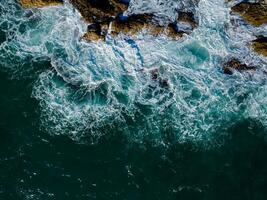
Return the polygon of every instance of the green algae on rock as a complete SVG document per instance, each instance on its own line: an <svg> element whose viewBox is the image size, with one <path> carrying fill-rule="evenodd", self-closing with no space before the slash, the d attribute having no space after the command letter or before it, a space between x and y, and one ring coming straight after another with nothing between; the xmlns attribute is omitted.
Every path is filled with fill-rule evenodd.
<svg viewBox="0 0 267 200"><path fill-rule="evenodd" d="M267 6L266 1L261 1L258 3L256 3L242 2L236 5L231 8L232 11L237 13L241 15L244 19L244 20L252 25L256 26L260 26L267 23Z"/></svg>
<svg viewBox="0 0 267 200"><path fill-rule="evenodd" d="M26 8L35 7L40 7L51 6L58 5L63 3L63 0L20 0L21 5Z"/></svg>

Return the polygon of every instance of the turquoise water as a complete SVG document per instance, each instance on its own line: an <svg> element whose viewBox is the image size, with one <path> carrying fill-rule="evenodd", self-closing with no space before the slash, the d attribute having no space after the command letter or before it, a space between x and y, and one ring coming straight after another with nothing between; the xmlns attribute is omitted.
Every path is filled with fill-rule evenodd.
<svg viewBox="0 0 267 200"><path fill-rule="evenodd" d="M22 9L17 2L0 0L0 18L0 132L1 136L0 175L0 199L207 199L266 199L267 175L266 157L267 153L266 134L267 107L266 78L266 58L257 55L250 50L247 44L257 34L266 33L266 26L254 28L244 24L240 18L229 15L229 6L218 0L207 1L201 0L197 7L194 1L152 1L147 4L142 1L132 1L128 12L140 13L144 10L151 10L158 13L158 20L168 20L175 16L175 8L191 10L196 13L200 25L192 34L177 41L170 40L163 35L157 38L147 36L144 31L132 39L122 34L115 39L108 37L106 42L87 43L79 39L86 30L86 25L82 20L79 13L66 1L63 6L34 9ZM254 73L235 73L231 76L224 74L222 68L222 61L234 55L247 63L259 66ZM167 85L151 79L151 71L157 69L160 77Z"/></svg>

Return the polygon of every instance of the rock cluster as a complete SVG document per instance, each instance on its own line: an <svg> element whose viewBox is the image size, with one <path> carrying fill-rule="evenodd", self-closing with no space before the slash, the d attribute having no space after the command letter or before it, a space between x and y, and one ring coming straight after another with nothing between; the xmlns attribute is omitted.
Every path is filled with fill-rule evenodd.
<svg viewBox="0 0 267 200"><path fill-rule="evenodd" d="M178 12L178 17L176 21L169 23L165 26L161 25L154 20L154 13L149 13L126 15L125 12L128 8L130 0L70 0L74 7L78 9L82 16L89 25L86 34L82 37L89 41L104 40L109 33L113 36L117 36L118 34L123 33L127 35L134 35L139 32L143 30L147 31L147 33L156 36L160 34L164 34L174 39L180 38L183 34L187 34L191 33L193 29L197 27L197 20L192 12ZM20 0L23 7L40 7L53 5L57 5L63 3L63 0Z"/></svg>
<svg viewBox="0 0 267 200"><path fill-rule="evenodd" d="M260 26L266 24L267 26L267 0L256 0L256 1L252 3L250 2L244 1L232 7L232 11L237 13L241 15L246 22L254 26ZM264 36L257 36L257 40L252 41L252 48L258 53L264 56L267 56L267 38Z"/></svg>
<svg viewBox="0 0 267 200"><path fill-rule="evenodd" d="M267 0L262 0L248 1L244 0L231 8L232 13L236 13L240 15L244 20L247 23L253 26L257 27L261 26L265 24L267 25ZM255 70L257 68L254 66L249 66L243 63L239 60L237 58L233 58L224 63L223 68L224 73L232 75L235 70L242 72L241 71ZM265 36L255 36L258 38L252 41L251 42L251 46L254 51L264 56L267 56L267 37Z"/></svg>
<svg viewBox="0 0 267 200"><path fill-rule="evenodd" d="M162 26L155 22L153 13L148 13L127 15L123 12L127 10L130 0L71 0L72 4L78 9L85 20L89 23L88 30L83 38L90 41L100 40L104 39L109 32L113 36L117 36L118 34L123 33L127 35L134 35L142 30L146 30L150 34L154 36L161 34L165 34L174 39L179 38L185 33L187 34L197 27L197 23L193 13L191 12L179 12L177 20L174 22L170 23L166 26Z"/></svg>

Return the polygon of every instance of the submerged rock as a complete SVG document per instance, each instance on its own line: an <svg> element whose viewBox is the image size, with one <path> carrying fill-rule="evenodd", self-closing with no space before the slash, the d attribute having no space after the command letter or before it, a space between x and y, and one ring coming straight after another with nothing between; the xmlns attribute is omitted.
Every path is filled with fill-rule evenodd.
<svg viewBox="0 0 267 200"><path fill-rule="evenodd" d="M264 56L267 56L267 37L262 36L258 36L258 38L256 40L252 41L252 47L254 50L255 51L260 54Z"/></svg>
<svg viewBox="0 0 267 200"><path fill-rule="evenodd" d="M260 26L263 24L267 23L267 3L265 0L261 0L256 3L244 2L242 2L232 7L232 11L237 13L241 15L244 19L247 22L255 26Z"/></svg>
<svg viewBox="0 0 267 200"><path fill-rule="evenodd" d="M225 63L224 62L223 69L224 73L227 74L231 75L233 74L235 70L240 72L244 71L255 70L256 68L252 66L249 66L244 63L243 63L239 60L235 58L233 58L229 60Z"/></svg>
<svg viewBox="0 0 267 200"><path fill-rule="evenodd" d="M168 79L161 76L161 74L159 68L153 68L155 69L151 69L149 72L151 77L151 80L155 83L157 84L153 86L151 85L149 86L154 87L158 86L162 88L166 88L170 87L170 84Z"/></svg>
<svg viewBox="0 0 267 200"><path fill-rule="evenodd" d="M63 3L63 0L20 0L21 5L26 8L33 7L40 7L49 6L58 5Z"/></svg>

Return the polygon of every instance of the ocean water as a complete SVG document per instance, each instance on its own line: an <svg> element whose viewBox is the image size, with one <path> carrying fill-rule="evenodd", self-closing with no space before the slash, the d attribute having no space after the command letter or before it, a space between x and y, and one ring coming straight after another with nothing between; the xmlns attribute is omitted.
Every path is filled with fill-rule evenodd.
<svg viewBox="0 0 267 200"><path fill-rule="evenodd" d="M250 51L249 41L255 39L255 35L267 33L267 27L263 25L256 28L245 24L240 17L230 14L230 5L221 0L202 0L198 3L193 0L178 1L174 0L152 0L146 1L132 0L128 13L142 13L148 10L157 13L156 19L163 24L174 19L177 15L177 10L190 11L194 12L199 22L199 27L190 34L177 41L172 40L163 35L155 38L146 34L145 30L133 38L122 34L115 38L108 36L107 40L89 43L80 39L86 30L87 25L82 19L78 11L67 1L61 6L41 8L24 9L14 0L0 0L0 135L0 199L152 199L267 199L267 193L267 134L267 91L266 78L267 58ZM242 61L257 67L253 72L242 73L236 72L230 76L223 73L222 63L230 57L238 57ZM151 79L151 71L157 69L160 77L167 84Z"/></svg>

